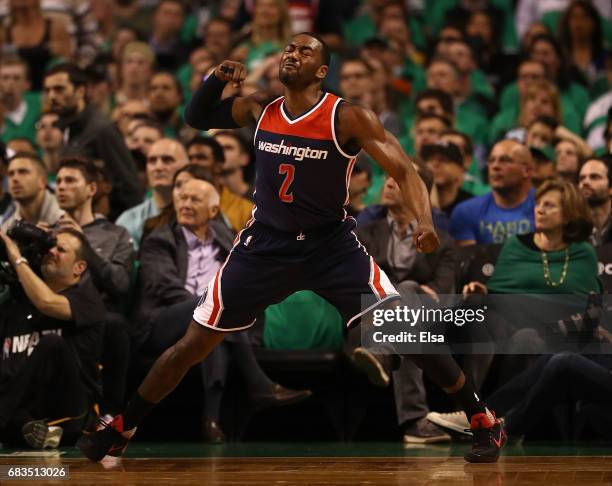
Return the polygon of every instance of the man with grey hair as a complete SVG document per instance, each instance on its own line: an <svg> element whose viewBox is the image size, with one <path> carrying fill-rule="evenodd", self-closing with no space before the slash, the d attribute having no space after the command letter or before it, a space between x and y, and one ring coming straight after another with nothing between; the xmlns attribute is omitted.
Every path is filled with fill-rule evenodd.
<svg viewBox="0 0 612 486"><path fill-rule="evenodd" d="M175 198L175 209L176 221L165 225L155 230L143 240L140 258L140 281L137 317L140 328L137 333L144 353L157 356L180 339L189 324L193 310L213 277L220 268L232 248L234 235L223 223L214 220L219 211L220 196L214 186L206 181L195 178L185 182ZM244 377L252 404L257 407L288 404L307 398L311 393L306 390L300 391L287 389L271 381L260 368L254 357L248 337L245 333L235 333L226 343ZM203 411L202 436L206 441L215 443L224 442L224 435L218 424L221 400L226 376L227 358L220 358L217 353L217 359L207 360L200 364L201 375L206 397ZM227 353L226 348L220 347L214 352Z"/></svg>

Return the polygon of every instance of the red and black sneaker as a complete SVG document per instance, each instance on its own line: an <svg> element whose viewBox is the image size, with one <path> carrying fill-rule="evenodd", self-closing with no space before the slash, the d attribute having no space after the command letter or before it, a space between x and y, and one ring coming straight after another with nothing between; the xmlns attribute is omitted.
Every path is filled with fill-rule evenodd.
<svg viewBox="0 0 612 486"><path fill-rule="evenodd" d="M77 446L85 456L94 462L99 462L106 456L121 457L128 445L130 438L124 436L123 416L117 415L110 423L100 420L101 429L100 427L94 432L84 434L77 442Z"/></svg>
<svg viewBox="0 0 612 486"><path fill-rule="evenodd" d="M473 435L472 440L472 449L464 455L465 460L472 463L486 463L495 462L498 460L501 449L506 442L507 438L502 422L495 418L494 412L488 412L492 415L485 413L476 414L471 418L470 429Z"/></svg>

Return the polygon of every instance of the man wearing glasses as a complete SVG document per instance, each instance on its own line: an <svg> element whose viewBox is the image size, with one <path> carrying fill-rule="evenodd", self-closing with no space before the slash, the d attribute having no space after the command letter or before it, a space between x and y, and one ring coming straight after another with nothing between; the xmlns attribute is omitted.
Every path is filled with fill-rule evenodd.
<svg viewBox="0 0 612 486"><path fill-rule="evenodd" d="M488 179L491 186L491 192L472 198L457 205L451 215L450 231L454 239L462 246L477 244L502 243L511 235L528 233L534 231L534 190L532 186L533 164L529 149L515 140L503 140L493 146L488 159Z"/></svg>

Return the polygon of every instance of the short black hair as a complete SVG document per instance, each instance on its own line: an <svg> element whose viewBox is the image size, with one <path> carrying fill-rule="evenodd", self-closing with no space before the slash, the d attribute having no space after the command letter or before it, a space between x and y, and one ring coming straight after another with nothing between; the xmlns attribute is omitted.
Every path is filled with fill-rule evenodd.
<svg viewBox="0 0 612 486"><path fill-rule="evenodd" d="M71 157L67 157L60 160L58 168L58 174L61 169L66 168L76 169L81 172L87 184L100 181L100 172L99 170L92 160L85 157L73 156Z"/></svg>
<svg viewBox="0 0 612 486"><path fill-rule="evenodd" d="M454 135L458 136L462 138L464 142L466 155L472 156L474 151L473 143L469 135L463 132L461 132L455 129L449 129L444 132L441 136L448 135Z"/></svg>
<svg viewBox="0 0 612 486"><path fill-rule="evenodd" d="M549 128L554 131L557 127L559 125L558 121L554 118L546 115L541 115L537 117L529 124L528 128L530 128L537 123L539 123L545 125Z"/></svg>
<svg viewBox="0 0 612 486"><path fill-rule="evenodd" d="M418 114L416 119L415 122L415 126L422 121L429 119L433 119L437 120L441 122L445 125L446 129L448 129L452 128L452 124L451 122L447 117L438 115L433 113L426 113L424 114Z"/></svg>
<svg viewBox="0 0 612 486"><path fill-rule="evenodd" d="M213 137L216 141L218 136L227 136L233 138L239 145L242 152L251 155L251 152L249 148L249 145L245 139L240 133L230 130L222 130L216 132Z"/></svg>
<svg viewBox="0 0 612 486"><path fill-rule="evenodd" d="M321 44L322 48L321 52L323 60L323 65L329 66L331 61L331 51L329 47L325 41L318 35L311 32L301 32L292 36L294 37L300 35L304 35L309 36L317 40Z"/></svg>
<svg viewBox="0 0 612 486"><path fill-rule="evenodd" d="M75 252L77 259L87 261L91 251L93 251L90 246L86 236L82 233L73 228L69 227L64 227L55 232L56 236L63 233L68 234L72 236L80 242L80 246Z"/></svg>
<svg viewBox="0 0 612 486"><path fill-rule="evenodd" d="M88 77L84 70L83 70L73 63L60 63L47 70L45 74L45 78L49 76L62 73L66 73L68 75L70 83L74 85L75 87L86 86L88 82Z"/></svg>
<svg viewBox="0 0 612 486"><path fill-rule="evenodd" d="M450 114L448 115L454 116L454 105L452 97L447 93L439 89L428 88L420 92L417 96L415 100L415 107L421 100L430 98L437 100L440 104L444 112Z"/></svg>
<svg viewBox="0 0 612 486"><path fill-rule="evenodd" d="M612 188L612 154L606 154L599 157L594 156L583 159L579 162L578 175L583 167L587 162L593 161L597 161L602 163L607 169L608 186Z"/></svg>
<svg viewBox="0 0 612 486"><path fill-rule="evenodd" d="M151 84L154 78L161 75L169 76L173 81L176 89L181 99L184 100L184 95L183 88L180 82L177 77L173 72L166 70L158 70L152 74L150 79L149 84Z"/></svg>
<svg viewBox="0 0 612 486"><path fill-rule="evenodd" d="M187 151L193 146L198 145L202 145L207 146L211 148L213 158L215 163L225 163L224 151L222 147L217 140L211 137L206 137L198 135L189 141L186 146Z"/></svg>

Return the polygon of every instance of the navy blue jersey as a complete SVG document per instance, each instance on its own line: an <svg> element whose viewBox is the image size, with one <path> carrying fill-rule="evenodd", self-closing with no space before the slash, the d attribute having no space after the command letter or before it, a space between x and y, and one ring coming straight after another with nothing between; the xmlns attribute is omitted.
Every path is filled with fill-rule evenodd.
<svg viewBox="0 0 612 486"><path fill-rule="evenodd" d="M291 119L284 105L284 97L280 97L265 107L257 125L254 140L256 157L255 220L281 231L297 232L339 223L348 217L344 208L349 202L348 186L356 155L347 154L339 145L335 132L336 111L342 99L330 93L325 93L321 100L308 111L295 119Z"/></svg>

